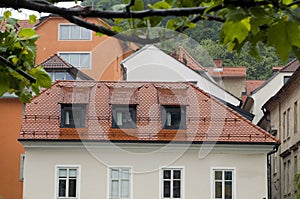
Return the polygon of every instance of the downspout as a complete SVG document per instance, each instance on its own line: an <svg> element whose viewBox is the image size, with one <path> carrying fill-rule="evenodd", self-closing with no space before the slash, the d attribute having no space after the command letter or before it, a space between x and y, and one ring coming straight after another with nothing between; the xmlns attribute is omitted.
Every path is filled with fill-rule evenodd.
<svg viewBox="0 0 300 199"><path fill-rule="evenodd" d="M127 69L121 62L120 66L121 64L122 74L122 80L127 80Z"/></svg>

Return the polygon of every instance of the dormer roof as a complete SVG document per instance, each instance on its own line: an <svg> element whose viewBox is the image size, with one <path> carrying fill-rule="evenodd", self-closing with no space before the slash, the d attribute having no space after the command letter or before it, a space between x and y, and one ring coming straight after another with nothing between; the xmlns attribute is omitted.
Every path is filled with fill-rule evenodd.
<svg viewBox="0 0 300 199"><path fill-rule="evenodd" d="M276 138L252 123L203 91L190 83L184 82L107 82L85 81L58 81L49 89L44 91L38 96L33 99L31 103L27 104L22 125L20 136L20 141L104 141L149 142L154 143L175 141L179 143L184 142L201 143L205 142L212 143L241 144L258 144L273 145L279 142ZM136 108L136 128L132 129L116 129L112 128L112 106L117 98L121 98L122 102L128 98L128 105L133 97ZM161 119L161 105L169 105L168 95L172 95L170 99L174 99L170 104L186 107L186 129L163 129ZM86 106L85 128L61 128L60 124L62 104L69 103L80 102ZM126 98L128 92L135 96Z"/></svg>

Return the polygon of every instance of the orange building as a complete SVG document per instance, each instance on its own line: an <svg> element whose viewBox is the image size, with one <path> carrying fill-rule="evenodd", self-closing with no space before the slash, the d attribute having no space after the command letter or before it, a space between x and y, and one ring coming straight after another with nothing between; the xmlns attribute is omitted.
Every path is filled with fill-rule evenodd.
<svg viewBox="0 0 300 199"><path fill-rule="evenodd" d="M22 120L22 115L23 105L17 97L9 96L0 97L0 156L1 160L0 165L0 198L7 199L22 199L22 188L23 184L22 179L21 168L20 166L22 162L22 154L24 154L24 149L22 145L17 141L21 126Z"/></svg>
<svg viewBox="0 0 300 199"><path fill-rule="evenodd" d="M40 21L40 23L36 25L35 30L40 37L36 44L37 44L37 50L36 63L39 64L54 54L58 54L60 56L67 62L78 68L81 71L96 80L120 80L122 73L119 62L134 52L134 48L129 44L107 36L97 36L95 32L78 26L69 22L65 19L59 16L51 15L50 16ZM86 18L89 22L105 26L109 26L102 19Z"/></svg>

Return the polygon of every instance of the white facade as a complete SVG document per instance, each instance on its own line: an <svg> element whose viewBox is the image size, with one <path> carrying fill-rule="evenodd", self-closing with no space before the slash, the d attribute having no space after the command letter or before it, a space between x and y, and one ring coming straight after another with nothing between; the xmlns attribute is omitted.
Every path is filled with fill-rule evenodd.
<svg viewBox="0 0 300 199"><path fill-rule="evenodd" d="M198 87L207 93L232 104L236 106L240 106L240 100L236 97L226 91L215 83L208 79L195 72L186 66L170 56L166 54L162 51L156 47L152 45L147 45L138 51L121 62L121 63L126 69L126 79L129 81L156 81L171 82L184 81L195 82Z"/></svg>
<svg viewBox="0 0 300 199"><path fill-rule="evenodd" d="M248 111L253 114L255 115L252 121L255 125L256 124L261 120L263 116L263 112L261 109L264 104L274 95L279 91L284 84L284 77L293 75L293 72L279 72L275 74L266 82L259 88L253 92L250 97L251 101L253 100L253 103L251 107ZM246 105L243 106L247 106L247 103Z"/></svg>
<svg viewBox="0 0 300 199"><path fill-rule="evenodd" d="M23 199L57 199L58 185L57 168L78 168L76 179L77 180L76 199L109 199L111 190L110 168L129 168L130 172L130 177L126 177L127 181L123 184L129 185L128 191L130 199L160 199L164 198L162 192L162 185L163 179L162 168L181 170L180 187L180 198L193 199L200 198L213 199L214 189L215 184L214 177L214 171L231 171L232 177L233 199L262 199L267 197L267 181L266 154L272 149L272 145L223 145L207 146L203 148L206 145L163 144L137 143L88 143L82 146L81 142L56 142L24 141L26 155L24 169L24 188Z"/></svg>

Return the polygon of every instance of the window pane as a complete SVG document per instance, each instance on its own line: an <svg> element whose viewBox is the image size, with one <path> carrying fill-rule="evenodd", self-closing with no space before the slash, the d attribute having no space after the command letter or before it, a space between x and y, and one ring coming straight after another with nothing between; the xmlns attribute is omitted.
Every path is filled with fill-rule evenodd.
<svg viewBox="0 0 300 199"><path fill-rule="evenodd" d="M59 26L60 30L60 38L61 40L68 39L69 39L69 26L65 25L61 25Z"/></svg>
<svg viewBox="0 0 300 199"><path fill-rule="evenodd" d="M163 190L163 197L170 197L171 193L170 195L170 181L164 181L163 184L164 182L163 187L164 185Z"/></svg>
<svg viewBox="0 0 300 199"><path fill-rule="evenodd" d="M125 169L123 169L122 172L122 179L129 179L129 170Z"/></svg>
<svg viewBox="0 0 300 199"><path fill-rule="evenodd" d="M81 39L90 39L91 35L91 31L85 28L81 28Z"/></svg>
<svg viewBox="0 0 300 199"><path fill-rule="evenodd" d="M79 59L79 54L77 53L74 53L70 54L70 62L68 62L74 66L80 67L78 66L80 66Z"/></svg>
<svg viewBox="0 0 300 199"><path fill-rule="evenodd" d="M163 173L163 174L164 177L162 178L167 179L171 179L171 170L164 170Z"/></svg>
<svg viewBox="0 0 300 199"><path fill-rule="evenodd" d="M232 180L232 171L225 171L225 180Z"/></svg>
<svg viewBox="0 0 300 199"><path fill-rule="evenodd" d="M173 198L180 198L181 194L180 192L181 186L181 184L179 180L177 180L175 181L174 179L173 184Z"/></svg>
<svg viewBox="0 0 300 199"><path fill-rule="evenodd" d="M113 169L111 172L111 178L114 179L119 179L119 170L117 170Z"/></svg>
<svg viewBox="0 0 300 199"><path fill-rule="evenodd" d="M69 172L69 177L76 177L77 175L77 169L70 169Z"/></svg>
<svg viewBox="0 0 300 199"><path fill-rule="evenodd" d="M222 180L222 171L215 171L215 180Z"/></svg>
<svg viewBox="0 0 300 199"><path fill-rule="evenodd" d="M173 173L173 179L180 179L181 177L181 171L179 170L174 170Z"/></svg>
<svg viewBox="0 0 300 199"><path fill-rule="evenodd" d="M66 177L67 175L67 169L59 169L59 177Z"/></svg>
<svg viewBox="0 0 300 199"><path fill-rule="evenodd" d="M111 197L118 197L118 192L119 188L118 185L118 181L114 180L113 180L111 184Z"/></svg>
<svg viewBox="0 0 300 199"><path fill-rule="evenodd" d="M225 199L232 199L232 182L231 181L227 182L229 181L225 182Z"/></svg>
<svg viewBox="0 0 300 199"><path fill-rule="evenodd" d="M65 80L66 79L65 76L65 72L56 72L55 75L55 80Z"/></svg>
<svg viewBox="0 0 300 199"><path fill-rule="evenodd" d="M82 67L85 67L86 68L90 67L90 54L86 53L82 53L84 54L80 54L80 65L78 66Z"/></svg>
<svg viewBox="0 0 300 199"><path fill-rule="evenodd" d="M215 198L222 198L222 182L215 182Z"/></svg>
<svg viewBox="0 0 300 199"><path fill-rule="evenodd" d="M71 27L71 39L80 39L80 27L76 25L69 26Z"/></svg>
<svg viewBox="0 0 300 199"><path fill-rule="evenodd" d="M59 55L62 59L68 63L70 63L69 56L69 54L67 53L60 53Z"/></svg>
<svg viewBox="0 0 300 199"><path fill-rule="evenodd" d="M76 197L76 179L69 179L69 194L68 192L69 196L70 197Z"/></svg>
<svg viewBox="0 0 300 199"><path fill-rule="evenodd" d="M123 124L122 122L123 118L122 120L123 116L122 118L122 112L117 112L117 125L120 126Z"/></svg>
<svg viewBox="0 0 300 199"><path fill-rule="evenodd" d="M59 187L58 196L61 197L65 197L66 195L66 180L59 180Z"/></svg>
<svg viewBox="0 0 300 199"><path fill-rule="evenodd" d="M129 180L122 180L121 185L121 197L126 197L126 199L129 195Z"/></svg>
<svg viewBox="0 0 300 199"><path fill-rule="evenodd" d="M66 75L66 80L74 80L74 78L70 75L71 74L67 72Z"/></svg>

